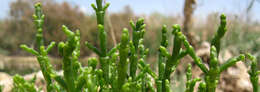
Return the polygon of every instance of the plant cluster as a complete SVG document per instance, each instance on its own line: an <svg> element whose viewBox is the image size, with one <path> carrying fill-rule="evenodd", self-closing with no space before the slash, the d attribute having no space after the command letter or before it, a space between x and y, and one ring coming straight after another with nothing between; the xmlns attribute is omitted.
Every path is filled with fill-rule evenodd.
<svg viewBox="0 0 260 92"><path fill-rule="evenodd" d="M190 44L185 35L182 33L179 25L174 25L172 28L173 42L172 53L170 54L167 49L168 47L168 38L167 34L168 30L165 24L162 28L162 36L161 45L158 51L158 73L154 72L146 62L146 57L150 49L145 48L143 38L146 31L143 17L139 19L135 22L129 21L132 28L132 38L127 28L123 29L120 43L111 49L108 49L107 44L107 33L104 28L104 21L106 10L110 3L103 5L103 0L96 0L96 4L90 6L96 11L100 48L98 48L88 42L84 43L87 47L98 55L98 58L94 57L88 59L88 66L83 66L79 63L80 49L80 30L72 31L66 26L62 26L62 30L67 37L67 41L58 43L58 51L62 59L62 65L63 74L59 75L52 66L49 59L48 54L55 45L55 42L51 42L48 46L45 46L42 32L44 20L44 16L41 10L41 4L37 3L35 6L35 13L33 16L36 28L37 28L36 40L37 44L36 49L30 48L25 45L20 45L24 50L36 56L46 83L46 91L49 92L121 92L171 92L171 75L176 69L183 57L188 55L191 56L195 63L205 74L203 78L192 78L191 67L190 63L188 66L186 75L187 79L185 92L193 92L196 83L200 81L198 92L215 92L217 86L219 82L220 74L225 70L239 61L243 61L247 57L252 61L251 68L249 71L251 81L254 88L254 92L256 92L257 88L258 74L256 66L257 64L256 60L251 54L242 54L236 57L234 57L228 60L223 64L219 64L218 56L219 56L221 40L227 30L226 25L226 17L223 13L220 17L221 22L217 32L214 36L211 42L209 67L207 67L203 62L201 58L195 54L195 50ZM34 85L35 78L29 81L26 81L18 75L14 77L14 85L13 92L37 92L41 91L41 88L36 88Z"/></svg>

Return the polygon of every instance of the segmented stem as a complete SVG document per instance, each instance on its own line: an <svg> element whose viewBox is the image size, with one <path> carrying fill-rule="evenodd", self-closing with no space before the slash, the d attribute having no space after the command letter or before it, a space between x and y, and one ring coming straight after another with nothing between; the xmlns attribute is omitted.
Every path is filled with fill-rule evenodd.
<svg viewBox="0 0 260 92"><path fill-rule="evenodd" d="M250 76L250 80L253 88L253 92L258 92L258 80L259 80L258 76L260 72L258 70L257 66L257 62L256 58L252 55L250 54L246 54L247 58L251 61L250 70L249 69L248 73Z"/></svg>

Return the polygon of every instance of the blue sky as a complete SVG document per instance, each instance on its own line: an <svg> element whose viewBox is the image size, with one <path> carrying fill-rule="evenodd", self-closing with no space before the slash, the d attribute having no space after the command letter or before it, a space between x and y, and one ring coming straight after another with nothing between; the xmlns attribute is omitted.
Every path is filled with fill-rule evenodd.
<svg viewBox="0 0 260 92"><path fill-rule="evenodd" d="M184 0L106 0L106 1L111 3L111 5L109 8L109 12L116 12L120 11L125 7L123 6L129 5L133 10L136 14L146 14L146 15L150 14L154 12L158 12L167 15L171 15L182 14L183 4L184 4ZM196 10L195 13L196 16L200 16L204 17L208 14L214 12L226 13L243 14L245 13L245 10L250 0L197 0L198 5ZM90 8L90 4L95 2L95 0L57 0L55 1L61 2L65 1L69 2L73 5L78 5L83 11L93 13L93 11L91 7ZM0 4L0 18L4 18L8 15L9 3L16 0L2 0ZM253 7L251 13L254 19L260 21L260 2L256 2Z"/></svg>

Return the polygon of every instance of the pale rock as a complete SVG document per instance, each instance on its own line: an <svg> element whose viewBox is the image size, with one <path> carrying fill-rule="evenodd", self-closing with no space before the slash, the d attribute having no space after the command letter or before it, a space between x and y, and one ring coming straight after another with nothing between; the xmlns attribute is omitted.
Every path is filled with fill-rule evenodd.
<svg viewBox="0 0 260 92"><path fill-rule="evenodd" d="M0 72L0 85L3 85L4 89L3 87L3 92L10 92L12 87L12 83L13 85L12 81L12 77L10 76L6 73Z"/></svg>
<svg viewBox="0 0 260 92"><path fill-rule="evenodd" d="M233 57L233 55L229 50L225 50L221 52L220 51L220 55L219 58L220 56L219 60L220 64L222 64L229 59Z"/></svg>
<svg viewBox="0 0 260 92"><path fill-rule="evenodd" d="M228 68L226 72L223 72L221 77L220 84L220 89L224 90L224 92L252 92L252 87L250 81L249 76L247 72L248 69L244 63L240 61L241 62L237 62L233 67ZM225 83L222 83L223 82Z"/></svg>

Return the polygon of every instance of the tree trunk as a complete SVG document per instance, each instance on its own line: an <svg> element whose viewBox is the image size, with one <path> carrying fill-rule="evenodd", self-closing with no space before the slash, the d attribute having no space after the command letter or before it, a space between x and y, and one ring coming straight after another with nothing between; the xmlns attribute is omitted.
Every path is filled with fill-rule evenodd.
<svg viewBox="0 0 260 92"><path fill-rule="evenodd" d="M184 33L187 37L188 40L195 49L197 48L197 44L195 43L197 43L197 39L195 39L195 35L192 31L191 33L192 23L193 25L192 20L192 16L194 12L195 8L196 2L195 0L185 0L183 14L184 12L184 16L183 27Z"/></svg>

